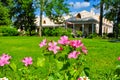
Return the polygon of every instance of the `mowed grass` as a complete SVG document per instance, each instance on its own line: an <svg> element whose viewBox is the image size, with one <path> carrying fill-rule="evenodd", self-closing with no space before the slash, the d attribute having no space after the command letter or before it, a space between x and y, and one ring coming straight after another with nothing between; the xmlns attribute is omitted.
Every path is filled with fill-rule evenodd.
<svg viewBox="0 0 120 80"><path fill-rule="evenodd" d="M84 43L88 50L88 55L86 55L86 61L85 66L89 67L90 69L90 75L89 75L91 79L92 80L104 80L105 78L107 79L109 78L111 73L112 73L116 66L116 65L120 64L120 63L117 59L119 55L120 57L120 43L113 43L108 41L110 40L96 39L82 39L83 44ZM19 64L20 60L26 56L32 56L34 61L37 57L43 57L42 55L43 53L39 47L39 43L45 38L47 38L49 40L57 40L60 38L58 37L28 37L22 36L24 37L20 36L22 37L0 37L0 54L5 53L6 53L12 56L12 60L13 60Z"/></svg>

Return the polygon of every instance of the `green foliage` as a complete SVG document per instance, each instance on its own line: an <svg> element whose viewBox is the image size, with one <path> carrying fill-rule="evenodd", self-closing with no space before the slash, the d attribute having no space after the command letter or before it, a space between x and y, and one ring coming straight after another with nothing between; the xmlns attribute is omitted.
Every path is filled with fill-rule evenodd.
<svg viewBox="0 0 120 80"><path fill-rule="evenodd" d="M89 37L86 38L90 38L90 39L98 37L98 34L94 33L87 36Z"/></svg>
<svg viewBox="0 0 120 80"><path fill-rule="evenodd" d="M67 29L67 31L65 28L61 27L54 27L56 28L50 27L45 27L47 28L43 28L42 32L43 36L61 36L66 35L70 37L72 37L72 33L71 35L72 30L71 29Z"/></svg>
<svg viewBox="0 0 120 80"><path fill-rule="evenodd" d="M77 37L81 37L82 35L82 31L76 31L76 33Z"/></svg>
<svg viewBox="0 0 120 80"><path fill-rule="evenodd" d="M74 80L81 76L84 76L89 75L89 68L83 68L85 67L84 63L85 65L84 61L85 63L85 58L86 54L85 53L81 51L81 47L75 48L74 48L68 44L64 45L58 44L56 45L59 46L63 49L59 51L55 54L52 52L48 50L45 50L49 48L49 46L48 45L43 47L43 53L45 60L44 60L45 62L43 63L48 63L44 65L43 68L45 68L48 73L47 73L48 75L44 78L46 78L47 76L48 80L52 80L50 79L55 80ZM69 53L73 51L77 51L80 52L80 55L77 56L77 58L68 58ZM50 40L51 43L53 41L54 43L53 39L52 41ZM49 44L49 43L50 42L46 43ZM69 40L70 42L70 39Z"/></svg>
<svg viewBox="0 0 120 80"><path fill-rule="evenodd" d="M14 24L16 27L22 29L22 30L25 29L25 31L29 31L29 35L32 35L32 30L35 30L36 27L34 21L35 23L35 16L34 11L35 13L35 8L33 4L33 0L29 0L25 1L24 1L19 0L15 1L15 8L13 12L14 12L14 14L13 18L15 19Z"/></svg>
<svg viewBox="0 0 120 80"><path fill-rule="evenodd" d="M2 35L3 36L18 36L19 34L19 33L16 28L8 27L0 27L0 32Z"/></svg>
<svg viewBox="0 0 120 80"><path fill-rule="evenodd" d="M47 5L46 3L46 8L44 10L47 16L56 23L59 23L57 24L62 23L64 22L64 18L63 17L62 18L63 14L68 14L69 12L68 4L64 2L66 1L62 0L51 0L51 3L50 1ZM61 4L60 5L60 3L61 3Z"/></svg>
<svg viewBox="0 0 120 80"><path fill-rule="evenodd" d="M9 9L7 7L3 6L1 2L0 3L0 25L10 25L11 21L9 17L10 16L9 13Z"/></svg>
<svg viewBox="0 0 120 80"><path fill-rule="evenodd" d="M67 14L69 11L68 4L66 4L64 0L35 0L37 5L38 3L39 5L40 6L36 5L38 8L39 6L40 12L40 19L39 32L39 36L43 36L41 35L42 31L42 16L44 12L45 14L45 15L49 17L53 22L54 20L54 22L59 24L64 22L64 18L63 17L62 18L63 14Z"/></svg>
<svg viewBox="0 0 120 80"><path fill-rule="evenodd" d="M117 78L118 76L120 80L120 65L118 65L117 67L116 65L115 74L116 76L117 74Z"/></svg>
<svg viewBox="0 0 120 80"><path fill-rule="evenodd" d="M107 41L109 40L103 39L82 39L85 45L86 44L89 51L89 53L86 57L86 61L85 66L89 67L90 68L89 76L90 80L115 80L116 76L114 74L115 68L116 70L115 66L119 64L116 62L117 58L120 54L119 52L120 48L120 43L118 42L114 43ZM58 39L58 37L39 37L31 36L33 37L25 36L12 36L10 37L0 37L0 46L3 46L1 47L0 48L0 54L4 53L8 53L13 57L11 61L12 64L14 60L15 65L17 66L17 70L23 67L23 65L21 63L21 59L26 56L32 56L35 62L32 66L37 65L37 58L41 59L41 62L39 62L43 64L39 66L44 66L44 61L42 49L39 48L38 45L40 41L44 38L51 40L53 40L53 39L57 41ZM39 79L38 78L32 79L34 80L43 80L43 78L47 75L48 71L47 73L46 69L50 68L47 66L44 68L38 67L40 68L34 67L35 68L33 71L33 68L29 68L33 74L34 76L38 75ZM10 74L11 78L10 76L9 80L17 79L15 80L22 80L19 78L23 78L18 76L18 73L15 72L10 70L6 72L8 73L6 74ZM61 75L57 73L53 75L61 76ZM58 62L58 66L62 66L61 62L60 65ZM3 76L0 74L0 77L6 77L4 76ZM71 70L71 74L73 73L74 75L74 71L72 72ZM0 72L3 70L4 69L0 69ZM18 71L19 73L20 75L20 71ZM72 37L71 39L73 39ZM46 62L45 64L47 64ZM13 75L14 73L14 77ZM62 80L64 80L63 78Z"/></svg>
<svg viewBox="0 0 120 80"><path fill-rule="evenodd" d="M107 37L112 38L113 38L115 37L114 33L109 33L108 32Z"/></svg>

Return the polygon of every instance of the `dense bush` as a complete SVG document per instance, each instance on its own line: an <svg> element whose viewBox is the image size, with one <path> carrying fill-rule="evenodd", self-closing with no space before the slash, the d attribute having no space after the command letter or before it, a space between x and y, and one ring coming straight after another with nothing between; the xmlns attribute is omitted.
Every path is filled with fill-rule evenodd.
<svg viewBox="0 0 120 80"><path fill-rule="evenodd" d="M43 27L42 34L44 36L61 36L66 35L70 37L72 37L72 33L71 35L72 30L71 29L67 29L67 31L65 28L61 27L55 27L57 28L49 27L45 27L44 29Z"/></svg>
<svg viewBox="0 0 120 80"><path fill-rule="evenodd" d="M82 35L82 31L76 31L76 33L77 37L81 37Z"/></svg>
<svg viewBox="0 0 120 80"><path fill-rule="evenodd" d="M95 33L88 35L87 38L91 38L90 39L98 37L99 36Z"/></svg>
<svg viewBox="0 0 120 80"><path fill-rule="evenodd" d="M15 36L19 35L19 33L16 28L6 27L0 27L0 32L2 36Z"/></svg>
<svg viewBox="0 0 120 80"><path fill-rule="evenodd" d="M21 34L23 37L23 35L32 36L37 36L39 34L34 30L31 31L31 35L30 34L30 32L29 31L23 32L21 30Z"/></svg>
<svg viewBox="0 0 120 80"><path fill-rule="evenodd" d="M108 32L107 37L111 38L115 37L114 33L109 33Z"/></svg>

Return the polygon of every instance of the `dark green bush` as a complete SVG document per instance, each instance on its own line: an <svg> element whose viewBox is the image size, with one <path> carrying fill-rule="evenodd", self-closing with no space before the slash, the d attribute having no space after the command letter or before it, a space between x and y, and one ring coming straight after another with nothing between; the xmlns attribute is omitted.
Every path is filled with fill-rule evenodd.
<svg viewBox="0 0 120 80"><path fill-rule="evenodd" d="M108 32L107 37L111 38L115 37L114 33L109 33Z"/></svg>
<svg viewBox="0 0 120 80"><path fill-rule="evenodd" d="M89 35L86 37L91 39L94 38L98 36L96 33L94 33Z"/></svg>
<svg viewBox="0 0 120 80"><path fill-rule="evenodd" d="M44 29L43 27L42 34L44 36L61 36L65 35L71 37L72 37L72 33L71 35L72 30L71 29L67 29L67 31L65 28L61 27L53 27L55 28L51 27L45 27Z"/></svg>
<svg viewBox="0 0 120 80"><path fill-rule="evenodd" d="M18 36L19 34L19 33L16 28L6 27L0 27L0 32L2 35L3 36Z"/></svg>
<svg viewBox="0 0 120 80"><path fill-rule="evenodd" d="M77 37L81 37L82 35L82 31L76 31Z"/></svg>

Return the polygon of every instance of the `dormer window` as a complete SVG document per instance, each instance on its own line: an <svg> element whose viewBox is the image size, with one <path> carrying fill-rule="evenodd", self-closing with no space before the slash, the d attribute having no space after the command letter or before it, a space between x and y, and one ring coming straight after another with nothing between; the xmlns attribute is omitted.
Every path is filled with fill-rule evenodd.
<svg viewBox="0 0 120 80"><path fill-rule="evenodd" d="M46 21L44 19L43 24L46 24Z"/></svg>
<svg viewBox="0 0 120 80"><path fill-rule="evenodd" d="M76 18L81 18L81 14L79 12L76 16Z"/></svg>

